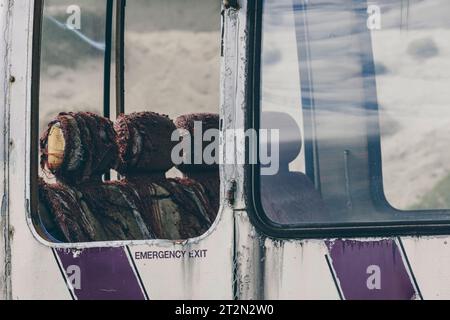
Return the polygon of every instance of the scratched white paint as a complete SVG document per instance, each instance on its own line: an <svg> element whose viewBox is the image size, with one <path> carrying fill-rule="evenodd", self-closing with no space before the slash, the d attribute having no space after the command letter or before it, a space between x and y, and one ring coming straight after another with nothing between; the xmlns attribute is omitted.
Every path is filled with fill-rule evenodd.
<svg viewBox="0 0 450 320"><path fill-rule="evenodd" d="M416 278L418 286L421 291L424 300L450 299L450 239L447 235L440 237L411 237L402 239L406 254L410 262L412 271Z"/></svg>
<svg viewBox="0 0 450 320"><path fill-rule="evenodd" d="M267 239L265 246L265 260L264 276L265 290L265 299L310 300L318 299L325 300L335 300L339 299L339 295L328 266L325 257L328 251L324 242L318 240L296 241L279 241Z"/></svg>
<svg viewBox="0 0 450 320"><path fill-rule="evenodd" d="M230 186L233 180L236 184L234 204L235 212L235 254L234 261L236 298L244 300L263 298L262 268L261 239L249 221L245 203L244 180L245 173L243 165L225 166L225 185ZM225 78L223 90L225 98L225 103L221 108L225 129L245 129L247 81L248 40L247 19L247 1L241 1L239 10L228 10L225 16L225 53L224 70ZM232 148L226 147L226 151L231 149L236 157L240 157L245 151L245 139L236 139L229 141L225 141L226 145L233 144Z"/></svg>
<svg viewBox="0 0 450 320"><path fill-rule="evenodd" d="M325 260L326 246L321 240L283 241L267 239L258 234L250 222L246 208L244 189L244 168L240 166L228 166L221 169L222 184L221 191L223 200L228 185L234 180L237 184L235 211L224 200L218 221L205 236L181 244L165 241L124 243L84 244L80 247L130 245L132 253L144 251L187 250L209 250L205 259L159 260L137 260L136 264L151 299L233 299L233 280L236 281L237 299L338 299L338 294ZM0 142L0 157L7 156L0 164L0 195L9 195L10 202L5 208L10 220L11 262L11 286L6 289L4 279L0 280L0 298L29 299L71 299L48 244L37 240L30 229L26 214L29 196L30 110L32 15L32 1L14 1L0 0L0 31L11 31L11 37L5 37L0 44L0 101L6 102L5 109L0 112L1 129L9 129L10 145ZM224 128L244 128L246 99L247 35L247 1L241 1L241 10L227 10L225 14L225 55L222 66L221 93L221 116L224 121ZM425 299L450 299L450 237L428 237L423 238L404 238L403 242L414 274ZM0 259L2 276L5 271L5 244L0 230ZM223 141L222 146L232 142L235 153L243 152L243 141ZM11 4L11 24L7 23L8 4ZM8 84L9 74L17 78L14 84ZM10 115L10 128L5 115ZM14 183L7 185L8 178ZM10 54L5 50L10 46ZM2 215L0 222L6 220Z"/></svg>
<svg viewBox="0 0 450 320"><path fill-rule="evenodd" d="M11 45L11 73L17 80L10 88L11 96L9 105L11 122L10 134L12 138L9 153L9 174L14 183L10 186L9 193L10 198L9 209L11 232L11 252L12 256L11 293L12 299L71 299L52 252L50 244L38 238L36 234L30 227L30 220L27 214L30 195L30 164L29 160L30 146L30 105L33 2L29 1L17 2L12 6L13 34ZM202 259L187 259L180 261L135 261L151 298L156 299L181 298L190 299L233 299L233 216L231 208L222 206L218 219L212 228L202 237L178 244L170 241L147 241L96 243L72 245L53 245L53 247L69 247L78 248L118 246L129 245L132 252L143 251L161 251L179 249L188 251L197 250L208 250L207 256ZM223 108L230 108L227 104L234 102L224 98ZM227 77L223 75L222 82ZM222 194L226 188L222 187Z"/></svg>
<svg viewBox="0 0 450 320"><path fill-rule="evenodd" d="M52 254L51 249L40 244L35 240L28 227L26 217L26 201L29 197L29 130L30 119L29 115L30 105L32 22L32 1L11 1L12 11L12 29L10 63L10 74L16 78L15 82L10 85L9 115L10 119L9 178L11 182L9 186L9 207L11 254L11 288L10 296L15 299L66 299L70 297Z"/></svg>
<svg viewBox="0 0 450 320"><path fill-rule="evenodd" d="M9 296L7 294L8 280L6 267L7 265L6 260L8 256L8 243L6 235L8 222L7 209L7 200L8 198L6 193L8 181L6 167L6 158L8 135L3 133L0 142L0 227L0 299L5 299ZM0 42L0 105L6 106L0 110L0 132L5 133L8 131L6 122L7 114L8 84L9 75L7 66L9 65L8 61L9 57L7 48L10 37L9 18L9 10L8 1L4 0L0 0L0 33L1 35Z"/></svg>
<svg viewBox="0 0 450 320"><path fill-rule="evenodd" d="M235 259L236 277L237 298L244 300L262 300L264 297L264 292L263 273L264 263L263 248L264 238L259 235L251 224L245 211L236 212L235 225L236 231L236 255Z"/></svg>
<svg viewBox="0 0 450 320"><path fill-rule="evenodd" d="M233 245L233 231L232 212L231 208L224 208L216 228L205 238L197 242L190 242L184 245L171 244L131 246L131 251L134 258L137 253L148 251L181 251L186 252L184 258L178 260L168 259L135 259L136 266L147 289L147 293L152 300L168 299L203 300L229 300L233 298L233 276L232 271ZM207 250L206 256L196 257L195 250ZM189 257L190 252L193 256Z"/></svg>
<svg viewBox="0 0 450 320"><path fill-rule="evenodd" d="M248 38L247 27L247 6L246 1L241 1L239 10L229 9L225 14L225 19L224 42L225 43L223 72L224 80L222 88L222 92L224 99L221 108L221 113L224 120L224 129L240 130L245 128L246 89L247 73L247 42ZM225 165L224 168L226 187L233 181L237 182L234 203L234 208L238 210L245 208L244 193L244 169L242 165ZM237 137L224 142L225 151L232 150L235 159L240 159L245 152L245 139Z"/></svg>

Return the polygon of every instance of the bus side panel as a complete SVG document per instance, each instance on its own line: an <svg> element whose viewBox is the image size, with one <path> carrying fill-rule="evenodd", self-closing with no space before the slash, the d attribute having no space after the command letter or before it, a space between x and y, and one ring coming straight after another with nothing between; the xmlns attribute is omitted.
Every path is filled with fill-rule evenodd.
<svg viewBox="0 0 450 320"><path fill-rule="evenodd" d="M450 246L450 239L447 235L443 237L429 237L407 238L403 239L403 243L406 255L410 264L413 273L422 296L424 300L446 299L450 298Z"/></svg>
<svg viewBox="0 0 450 320"><path fill-rule="evenodd" d="M10 201L8 211L10 219L10 230L8 237L11 244L11 280L10 297L17 299L91 299L100 297L111 298L162 299L169 298L202 299L233 299L233 211L229 208L221 209L216 223L205 235L199 238L180 242L159 240L149 241L98 243L75 245L52 245L40 239L31 228L30 207L30 158L31 132L30 128L32 44L33 1L14 2L11 8L13 19L11 43L11 74L16 78L10 89L9 111L11 140L8 149L9 165L9 178L15 182L9 188ZM225 99L223 104L234 103L229 99Z"/></svg>
<svg viewBox="0 0 450 320"><path fill-rule="evenodd" d="M327 241L317 240L294 241L266 240L264 251L264 264L265 299L390 299L397 300L426 299L448 299L450 295L448 284L450 280L449 266L450 262L450 254L448 250L450 239L446 237L427 237L413 238L364 239L348 240L337 239Z"/></svg>
<svg viewBox="0 0 450 320"><path fill-rule="evenodd" d="M62 271L62 279L66 279L68 283L68 289L73 299L82 300L120 300L197 299L232 299L233 295L232 255L233 257L231 209L227 210L217 224L204 237L186 242L156 241L152 244L139 244L116 247L73 249L55 249L55 260Z"/></svg>
<svg viewBox="0 0 450 320"><path fill-rule="evenodd" d="M334 300L339 299L339 295L326 261L327 247L323 241L283 241L267 239L265 243L265 271L264 275L265 291L265 299L286 299L290 300L305 299L305 300L318 299Z"/></svg>
<svg viewBox="0 0 450 320"><path fill-rule="evenodd" d="M7 149L9 136L4 134L0 140L0 216L0 300L6 299L8 295L8 278L7 261L9 253L9 244L6 236L7 232L8 220L7 211L8 189L7 170ZM0 29L5 38L0 44L0 86L1 90L0 95L0 105L4 106L0 113L0 132L4 133L7 132L7 101L9 98L9 72L8 68L9 54L6 44L10 38L10 19L8 1L4 0L0 0Z"/></svg>
<svg viewBox="0 0 450 320"><path fill-rule="evenodd" d="M191 241L185 244L169 243L155 246L139 245L130 247L130 252L138 273L145 286L149 299L154 300L168 299L173 300L183 299L188 300L215 300L222 299L229 300L233 299L233 262L232 215L231 209L226 209L219 224L207 238L199 241Z"/></svg>
<svg viewBox="0 0 450 320"><path fill-rule="evenodd" d="M135 300L182 299L233 299L233 244L232 234L233 222L231 209L226 209L212 229L203 237L185 242L157 241L147 244L125 245L116 247L68 248L52 249L40 243L33 236L25 221L14 225L15 231L12 247L12 299L53 299L102 300L131 299ZM21 216L24 212L16 212L14 216Z"/></svg>
<svg viewBox="0 0 450 320"><path fill-rule="evenodd" d="M10 88L9 92L10 96L5 107L9 116L9 147L7 151L8 160L7 165L8 178L11 182L7 191L9 195L8 207L9 223L8 237L10 244L11 263L9 267L11 271L11 286L8 290L8 298L25 299L70 299L70 295L54 257L51 249L38 243L31 233L27 223L29 215L29 203L27 196L29 189L29 164L29 127L30 119L29 115L31 74L31 58L33 1L9 2L11 18L11 29L12 35L9 43L10 55L10 76L15 78L9 84Z"/></svg>

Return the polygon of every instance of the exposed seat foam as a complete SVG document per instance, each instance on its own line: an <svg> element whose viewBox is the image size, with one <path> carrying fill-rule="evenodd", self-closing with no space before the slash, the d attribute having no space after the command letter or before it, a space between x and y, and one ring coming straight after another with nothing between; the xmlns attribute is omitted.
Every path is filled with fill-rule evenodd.
<svg viewBox="0 0 450 320"><path fill-rule="evenodd" d="M48 170L60 181L66 182L68 184L79 184L87 181L91 181L95 180L100 181L103 174L116 167L118 162L118 153L116 141L116 134L111 121L103 117L87 112L80 113L61 113L49 124L47 129L42 136L40 141L41 155L41 166L44 171Z"/></svg>

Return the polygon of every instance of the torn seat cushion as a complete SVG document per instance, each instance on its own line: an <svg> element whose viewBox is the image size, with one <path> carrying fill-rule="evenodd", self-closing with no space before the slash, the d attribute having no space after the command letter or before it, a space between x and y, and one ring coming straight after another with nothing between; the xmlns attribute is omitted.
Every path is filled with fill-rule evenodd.
<svg viewBox="0 0 450 320"><path fill-rule="evenodd" d="M145 223L139 200L136 196L136 192L126 184L120 181L113 181L100 184L95 183L91 184L86 184L77 187L80 195L79 201L83 203L96 218L104 231L104 236L97 235L97 239L103 238L107 241L132 240L140 240L155 239L155 234L151 226Z"/></svg>
<svg viewBox="0 0 450 320"><path fill-rule="evenodd" d="M60 183L54 184L47 184L41 179L39 183L39 192L40 208L38 217L33 217L34 224L42 226L41 231L62 242L74 243L87 242L141 240L154 239L154 232L145 223L139 210L140 206L134 192L121 182L97 183L91 183L75 186L68 186Z"/></svg>
<svg viewBox="0 0 450 320"><path fill-rule="evenodd" d="M61 183L53 184L48 184L41 179L39 181L39 195L40 209L38 213L39 217L33 217L33 221L38 221L42 222L42 230L49 233L58 240L62 242L73 243L97 241L101 241L105 239L105 233L100 223L92 213L84 207L80 200L78 192L70 187Z"/></svg>
<svg viewBox="0 0 450 320"><path fill-rule="evenodd" d="M49 170L58 180L71 184L76 184L96 179L100 181L103 174L108 172L112 168L116 167L118 162L118 149L116 143L116 135L111 121L103 117L87 112L80 113L61 113L49 124L40 141L41 157L41 166L44 171Z"/></svg>
<svg viewBox="0 0 450 320"><path fill-rule="evenodd" d="M204 163L203 154L205 148L213 143L216 145L216 149L218 152L219 141L204 141L203 136L209 129L219 130L219 115L210 113L197 113L193 114L183 115L177 118L174 122L178 129L190 134L191 140L191 148L190 157L186 156L185 157L188 162L176 167L184 173L197 171L218 170L218 163L217 163L211 165ZM201 149L202 163L196 163L195 158L195 152L200 148L195 148L195 141L200 141L199 136L203 142ZM182 137L185 135L181 132ZM216 158L219 157L217 153Z"/></svg>
<svg viewBox="0 0 450 320"><path fill-rule="evenodd" d="M145 223L154 230L156 238L160 239L175 240L183 240L199 236L207 231L210 227L216 214L201 185L194 181L183 179L167 179L160 174L146 175L128 177L122 181L132 189L136 191L141 205L140 209Z"/></svg>
<svg viewBox="0 0 450 320"><path fill-rule="evenodd" d="M117 133L117 144L119 148L119 155L120 163L118 170L121 174L140 173L165 172L173 167L171 156L172 150L175 145L171 140L172 135L176 128L172 121L166 116L151 112L143 112L127 115L120 115L114 126Z"/></svg>

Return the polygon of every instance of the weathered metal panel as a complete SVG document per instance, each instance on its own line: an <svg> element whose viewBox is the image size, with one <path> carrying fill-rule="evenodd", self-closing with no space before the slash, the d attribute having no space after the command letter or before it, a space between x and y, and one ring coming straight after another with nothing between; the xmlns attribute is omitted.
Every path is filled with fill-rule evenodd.
<svg viewBox="0 0 450 320"><path fill-rule="evenodd" d="M341 240L341 239L325 242L328 249L327 259L328 263L338 285L340 293L343 299L352 300L411 300L420 298L420 294L416 287L402 250L401 243L394 238L387 239L361 240Z"/></svg>
<svg viewBox="0 0 450 320"><path fill-rule="evenodd" d="M317 240L287 241L267 239L259 234L249 220L244 194L244 165L226 165L221 168L221 193L224 200L231 185L235 185L233 203L223 201L218 220L206 235L186 242L156 241L117 242L59 246L60 250L54 252L48 243L39 239L29 226L30 222L27 216L30 191L29 184L30 109L32 18L32 1L14 1L0 0L0 30L5 35L0 46L0 98L3 104L0 114L0 129L4 133L0 143L0 192L2 196L0 222L0 298L29 299L55 299L88 298L100 294L114 296L122 293L140 298L165 299L307 299L371 298L379 295L391 298L449 299L450 295L450 260L450 237L427 237L395 239ZM247 1L241 1L239 10L231 8L224 11L224 51L221 86L221 113L224 129L244 129L246 100L247 62ZM105 270L103 277L79 289L67 285L66 281L70 274L69 269L72 264L79 266L87 278L96 276L95 268ZM118 285L107 277L116 275L116 270L111 270L111 259L119 259L132 287ZM244 142L222 136L224 150L231 150L237 158L244 152ZM370 267L380 267L380 287L370 281L373 274ZM399 282L394 288L384 287L386 269L389 282ZM348 271L358 273L357 281L350 275ZM10 75L16 79L10 84ZM222 152L223 162L227 153Z"/></svg>
<svg viewBox="0 0 450 320"><path fill-rule="evenodd" d="M204 299L208 300L223 299L229 300L233 298L233 288L232 259L233 255L232 234L232 213L230 209L224 208L222 212L223 218L205 239L195 241L191 241L184 244L171 243L155 245L132 246L131 251L134 258L138 258L137 253L141 252L174 252L181 251L183 256L178 259L135 259L136 266L143 280L144 284L148 285L148 293L151 299Z"/></svg>
<svg viewBox="0 0 450 320"><path fill-rule="evenodd" d="M450 237L446 236L438 237L410 237L402 239L405 254L410 264L410 269L416 281L418 287L424 300L446 299L450 299Z"/></svg>
<svg viewBox="0 0 450 320"><path fill-rule="evenodd" d="M224 178L228 193L232 193L232 205L235 211L234 215L235 223L234 229L235 235L235 251L234 260L235 282L235 299L263 299L263 293L261 252L262 248L262 241L249 221L247 212L245 211L244 178L244 163L239 163L238 159L245 159L245 140L241 137L237 137L233 135L226 135L223 142L222 159L224 165ZM236 130L245 130L245 114L246 104L248 44L247 1L240 1L238 9L230 8L224 12L224 37L225 49L224 53L225 59L223 72L225 79L222 89L224 99L221 109L225 132L232 132Z"/></svg>
<svg viewBox="0 0 450 320"><path fill-rule="evenodd" d="M236 181L235 212L236 253L235 257L236 277L236 296L241 299L353 299L357 298L364 299L386 298L397 299L413 299L443 297L450 297L447 281L450 271L446 270L448 255L443 253L447 245L448 237L440 238L434 237L404 240L406 250L401 247L401 240L394 238L389 239L323 240L292 241L269 239L264 240L250 223L244 193L245 174L243 165L227 167L226 174L227 182ZM227 17L229 25L226 29L226 51L230 59L236 57L236 68L227 68L226 72L234 76L235 82L231 82L223 89L227 92L236 92L235 103L232 109L222 109L229 128L244 128L246 102L245 97L247 88L246 83L247 42L246 17L247 1L241 1L241 9L237 11L230 11ZM377 266L381 271L381 289L370 283L373 270L377 271ZM235 141L234 151L237 155L244 150L243 141ZM359 274L358 281L347 275L349 269ZM426 261L435 261L432 269ZM348 270L342 268L343 264L348 265ZM428 268L436 272L426 272ZM409 264L408 256L412 256ZM396 286L388 284L392 281Z"/></svg>
<svg viewBox="0 0 450 320"><path fill-rule="evenodd" d="M33 1L11 1L11 22L10 26L12 34L9 44L10 50L10 75L16 80L10 84L10 96L8 105L10 121L9 133L8 172L10 182L8 210L10 224L10 228L8 236L11 248L11 280L10 297L19 299L34 298L45 299L70 298L66 289L64 281L59 281L60 272L56 264L51 250L36 242L27 225L27 214L29 199L29 183L30 105L31 64ZM23 296L20 292L24 292Z"/></svg>
<svg viewBox="0 0 450 320"><path fill-rule="evenodd" d="M0 114L0 130L2 134L0 141L0 263L0 299L5 299L9 298L10 286L10 256L8 232L9 221L8 210L8 198L9 200L8 187L9 183L8 176L8 156L9 136L8 132L9 120L9 94L10 76L9 69L11 30L11 19L12 9L11 11L12 1L0 0L0 31L1 35L0 46L0 101L1 105Z"/></svg>
<svg viewBox="0 0 450 320"><path fill-rule="evenodd" d="M131 278L147 290L150 299L182 298L189 299L233 299L233 210L228 206L222 206L216 222L206 234L198 238L182 242L156 240L152 241L141 241L54 245L39 238L31 225L29 214L30 186L30 135L32 39L33 1L14 2L12 9L13 18L11 48L11 74L17 79L10 89L9 116L13 125L10 129L11 143L9 149L9 177L14 180L9 191L10 198L9 209L11 230L9 237L11 244L11 298L16 299L56 299L87 298L97 296L102 293L123 297L133 291L127 286L115 286L113 281L94 281L80 290L65 282L72 276L73 267L79 268L81 277L92 278L95 268L106 270L103 276L116 275L121 278L111 266L111 259L120 259L124 262L122 270L130 276L129 269L137 275ZM230 108L227 104L234 102L224 98L223 108ZM183 256L177 256L175 252L184 252ZM222 185L222 196L226 190ZM51 247L60 249L54 252ZM228 77L224 74L222 81ZM124 259L126 255L128 264Z"/></svg>
<svg viewBox="0 0 450 320"><path fill-rule="evenodd" d="M236 243L237 247L235 259L236 277L236 298L243 300L260 300L264 299L265 287L264 278L266 262L264 255L264 237L261 237L249 221L247 212L238 210L235 214L235 223Z"/></svg>
<svg viewBox="0 0 450 320"><path fill-rule="evenodd" d="M316 299L335 300L340 298L339 294L326 260L327 248L324 242L316 240L294 241L280 241L267 239L265 246L265 253L264 260L265 266L264 271L265 299L279 299L298 300L302 299L307 300Z"/></svg>

